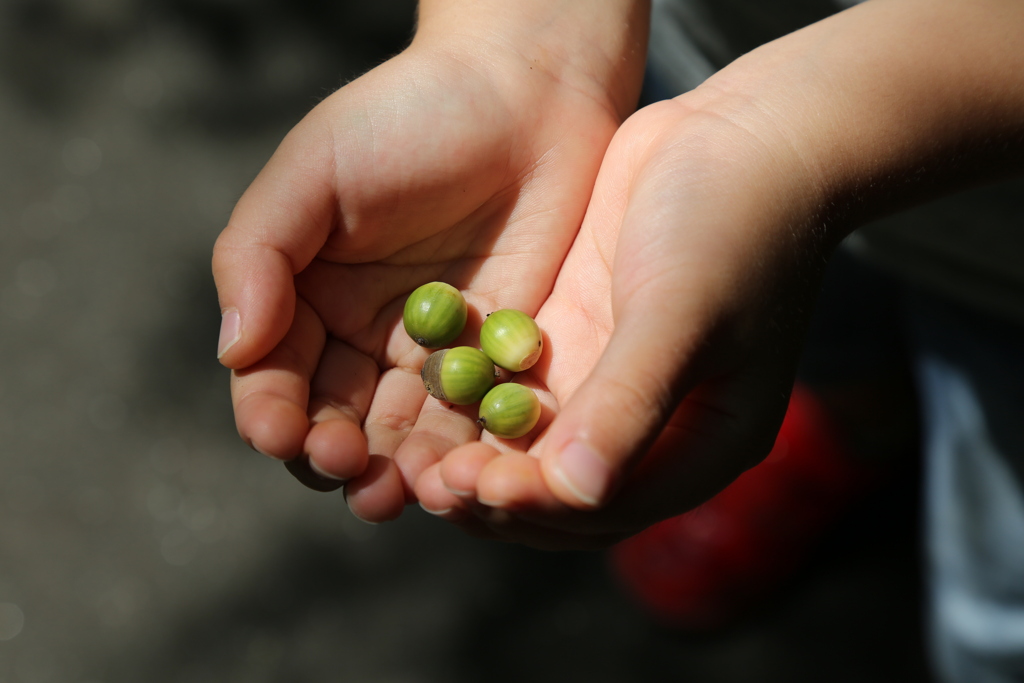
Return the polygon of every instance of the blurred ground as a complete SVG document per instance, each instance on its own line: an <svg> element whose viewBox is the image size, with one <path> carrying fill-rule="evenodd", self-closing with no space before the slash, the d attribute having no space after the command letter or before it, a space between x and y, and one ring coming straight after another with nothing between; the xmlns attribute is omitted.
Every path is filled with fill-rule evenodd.
<svg viewBox="0 0 1024 683"><path fill-rule="evenodd" d="M699 682L924 681L913 472L855 509L786 592L746 621L723 633L693 638L654 626L619 593L599 554L547 554L465 538L415 508L394 524L370 527L349 516L340 494L318 495L299 486L280 466L249 451L234 435L225 373L213 359L219 317L208 265L211 246L235 200L291 125L332 89L401 48L410 31L412 1L319 3L312 0L9 0L0 6L0 683L429 681L682 680Z"/></svg>

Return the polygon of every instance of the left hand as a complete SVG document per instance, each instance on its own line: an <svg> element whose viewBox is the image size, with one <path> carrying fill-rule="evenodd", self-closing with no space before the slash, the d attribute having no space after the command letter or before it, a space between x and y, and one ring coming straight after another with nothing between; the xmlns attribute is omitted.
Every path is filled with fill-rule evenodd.
<svg viewBox="0 0 1024 683"><path fill-rule="evenodd" d="M418 479L415 490L423 505L475 533L551 548L601 547L701 503L769 452L785 410L803 334L828 254L858 221L1024 168L1024 55L1019 48L1024 5L1008 0L962 0L938 4L924 0L893 0L862 4L768 44L735 61L695 91L636 113L619 129L606 153L583 225L538 320L550 337L550 354L521 380L537 385L549 406L547 428L511 445L492 440L455 449Z"/></svg>
<svg viewBox="0 0 1024 683"><path fill-rule="evenodd" d="M549 338L549 350L538 365L515 379L537 389L546 408L543 422L528 436L508 443L485 434L481 442L461 446L421 474L414 488L422 506L474 533L546 548L600 548L701 503L769 453L786 407L803 331L824 262L818 234L789 229L806 222L813 203L806 200L809 184L798 157L778 154L779 133L769 127L755 136L734 122L734 115L710 116L697 94L651 106L632 116L617 133L605 157L583 227L537 320Z"/></svg>

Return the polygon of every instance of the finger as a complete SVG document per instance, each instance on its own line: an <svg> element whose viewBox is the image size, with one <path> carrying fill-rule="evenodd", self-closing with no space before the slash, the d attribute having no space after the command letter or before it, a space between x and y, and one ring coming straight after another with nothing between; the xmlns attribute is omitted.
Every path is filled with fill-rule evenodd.
<svg viewBox="0 0 1024 683"><path fill-rule="evenodd" d="M559 278L552 299L587 302L585 313L594 313L594 324L607 338L584 381L562 400L560 411L548 429L539 452L544 479L553 494L566 505L587 511L606 505L694 383L701 353L705 352L716 292L705 282L688 280L685 244L680 245L677 215L665 211L667 198L651 193L643 197L630 174L631 163L607 164L607 159L626 144L613 142L599 177L583 228L563 271L572 274ZM594 279L611 283L603 293L605 304L595 308L582 285Z"/></svg>
<svg viewBox="0 0 1024 683"><path fill-rule="evenodd" d="M364 425L370 457L366 470L346 485L346 499L353 514L362 519L374 522L397 518L404 506L415 500L412 488L406 484L393 458L398 448L411 431L425 399L426 392L417 373L405 368L393 368L380 376Z"/></svg>
<svg viewBox="0 0 1024 683"><path fill-rule="evenodd" d="M476 538L492 540L502 540L500 535L491 530L484 521L473 514L468 504L446 490L440 478L439 465L435 464L425 470L417 480L415 490L422 509L430 514L441 518L457 527L462 531Z"/></svg>
<svg viewBox="0 0 1024 683"><path fill-rule="evenodd" d="M266 455L284 460L294 459L300 453L309 430L307 411L310 381L325 343L326 336L322 325L310 307L299 299L294 319L287 334L276 347L260 362L243 370L235 370L232 375L231 390L237 427L241 437L256 450Z"/></svg>
<svg viewBox="0 0 1024 683"><path fill-rule="evenodd" d="M366 418L364 428L367 438L370 453L393 457L398 448L414 427L418 415L427 396L418 372L404 367L396 367L385 372L381 375Z"/></svg>
<svg viewBox="0 0 1024 683"><path fill-rule="evenodd" d="M560 514L565 512L566 506L554 496L545 484L538 459L523 452L509 451L492 459L480 470L476 483L476 497L479 502L489 507L514 510L518 508L526 508L545 514Z"/></svg>
<svg viewBox="0 0 1024 683"><path fill-rule="evenodd" d="M398 518L405 506L405 498L402 494L402 486L401 475L392 459L383 455L370 454L367 466L361 475L346 484L344 490L346 503L354 516L368 523L378 523Z"/></svg>
<svg viewBox="0 0 1024 683"><path fill-rule="evenodd" d="M490 527L506 539L530 545L537 548L555 550L605 548L626 537L635 528L624 524L610 511L580 511L561 502L551 491L544 480L539 459L525 453L512 451L500 455L489 462L480 473L477 482L479 502L492 509L507 513L506 517L496 520L493 515L483 515Z"/></svg>
<svg viewBox="0 0 1024 683"><path fill-rule="evenodd" d="M590 536L604 543L628 535L642 527L636 523L635 517L648 518L632 511L633 507L645 511L652 506L644 503L645 493L651 493L657 484L648 478L638 482L631 478L629 492L634 495L617 497L613 504L601 510L578 510L563 503L551 491L544 479L539 459L524 453L514 451L485 457L470 452L468 447L462 452L456 451L442 463L442 473L453 470L452 479L464 485L470 476L475 476L476 499L489 507L511 512L519 521L552 531L562 532L570 536Z"/></svg>
<svg viewBox="0 0 1024 683"><path fill-rule="evenodd" d="M294 275L308 265L325 242L335 222L337 206L331 180L333 164L330 140L308 119L290 133L236 205L228 225L218 238L213 255L213 271L222 312L222 323L217 356L225 366L237 369L250 366L274 349L288 331L295 308Z"/></svg>
<svg viewBox="0 0 1024 683"><path fill-rule="evenodd" d="M475 406L458 406L442 402L430 397L425 400L414 427L398 448L394 456L397 465L402 473L405 484L409 489L413 489L422 472L439 461L450 451L458 446L476 440L480 434L480 429L476 423L477 411Z"/></svg>
<svg viewBox="0 0 1024 683"><path fill-rule="evenodd" d="M627 473L650 445L695 381L714 321L709 319L714 292L689 291L670 244L657 245L647 230L636 230L631 242L628 214L623 221L613 260L610 316L611 334L588 376L568 397L549 429L540 452L545 481L558 499L575 508L592 509L604 506L616 491ZM559 283L555 293L573 287L573 282ZM590 223L609 220L603 214Z"/></svg>
<svg viewBox="0 0 1024 683"><path fill-rule="evenodd" d="M448 453L440 463L439 472L442 484L449 493L463 500L475 500L477 496L477 484L480 474L489 463L499 455L499 451L486 443L475 442L467 444Z"/></svg>
<svg viewBox="0 0 1024 683"><path fill-rule="evenodd" d="M545 482L538 459L525 453L512 451L496 457L481 471L477 483L477 498L483 505L510 513L516 524L505 521L500 527L504 535L518 539L530 538L531 545L553 549L585 549L605 547L625 535L606 519L602 511L582 512L566 505L555 496Z"/></svg>
<svg viewBox="0 0 1024 683"><path fill-rule="evenodd" d="M520 543L543 549L589 549L606 547L626 535L601 528L583 534L570 521L582 517L593 517L593 513L579 512L562 504L551 494L542 478L537 459L525 453L513 451L501 453L486 444L476 442L452 451L441 463L426 469L417 481L416 492L423 507L475 535ZM479 497L464 490L452 491L454 485L474 490L479 484Z"/></svg>
<svg viewBox="0 0 1024 683"><path fill-rule="evenodd" d="M686 360L697 355L691 341L677 330L667 329L648 317L667 318L656 311L636 310L616 321L616 327L603 354L589 377L574 393L550 427L542 456L544 478L555 495L566 504L583 509L597 508L607 503L632 465L639 459L664 425L688 387L688 377L682 375Z"/></svg>
<svg viewBox="0 0 1024 683"><path fill-rule="evenodd" d="M376 363L347 344L333 339L327 342L311 385L309 414L313 425L305 441L304 449L312 469L322 477L344 481L355 477L365 469L368 459L368 446L361 427L367 415L379 374Z"/></svg>
<svg viewBox="0 0 1024 683"><path fill-rule="evenodd" d="M416 480L414 489L421 508L430 514L444 519L450 522L458 522L470 516L465 502L446 489L440 475L440 465L437 463L425 469Z"/></svg>

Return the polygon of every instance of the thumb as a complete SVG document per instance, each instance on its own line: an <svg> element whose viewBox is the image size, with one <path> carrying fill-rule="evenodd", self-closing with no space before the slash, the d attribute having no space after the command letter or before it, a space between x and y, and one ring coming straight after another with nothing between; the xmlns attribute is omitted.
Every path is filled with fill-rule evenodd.
<svg viewBox="0 0 1024 683"><path fill-rule="evenodd" d="M576 390L548 429L541 455L541 468L547 487L565 504L582 510L600 507L610 500L630 469L644 456L693 384L694 369L700 366L697 351L701 346L698 335L682 331L698 329L702 326L684 324L686 316L668 315L655 304L631 308L630 315L617 318L614 332L591 374ZM658 296L655 301L666 301Z"/></svg>
<svg viewBox="0 0 1024 683"><path fill-rule="evenodd" d="M222 313L222 321L217 356L225 366L236 369L250 366L268 354L282 339L291 325L295 309L294 276L309 264L324 244L334 221L337 204L331 178L330 144L309 145L307 140L323 141L305 133L300 123L287 137L238 202L225 229L215 243L212 266Z"/></svg>

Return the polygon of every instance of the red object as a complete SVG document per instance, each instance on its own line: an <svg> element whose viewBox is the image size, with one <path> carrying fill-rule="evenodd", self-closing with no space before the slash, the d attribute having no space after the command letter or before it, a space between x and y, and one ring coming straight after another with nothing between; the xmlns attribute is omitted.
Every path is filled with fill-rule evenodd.
<svg viewBox="0 0 1024 683"><path fill-rule="evenodd" d="M797 384L775 444L768 457L698 509L657 524L611 548L611 564L625 586L653 616L672 626L701 630L723 626L758 599L770 593L798 568L816 539L849 503L872 486L877 476L866 467L855 463L847 456L823 407L809 390Z"/></svg>

